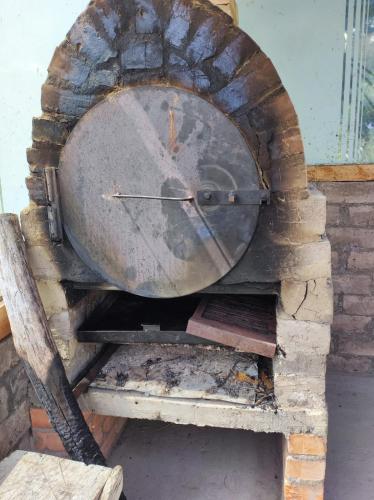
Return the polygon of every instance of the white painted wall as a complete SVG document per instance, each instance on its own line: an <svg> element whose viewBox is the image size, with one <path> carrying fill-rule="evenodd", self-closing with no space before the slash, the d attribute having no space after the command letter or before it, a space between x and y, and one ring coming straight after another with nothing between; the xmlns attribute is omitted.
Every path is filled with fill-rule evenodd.
<svg viewBox="0 0 374 500"><path fill-rule="evenodd" d="M251 0L238 0L240 24L259 44L274 62L294 102L299 115L304 139L308 163L335 161L339 117L341 86L345 0ZM3 207L5 211L19 212L28 203L24 179L28 172L25 151L31 144L31 118L40 114L40 88L46 77L46 70L55 48L62 40L79 13L84 9L89 0L13 0L9 2L2 0L0 12L0 174L3 198Z"/></svg>

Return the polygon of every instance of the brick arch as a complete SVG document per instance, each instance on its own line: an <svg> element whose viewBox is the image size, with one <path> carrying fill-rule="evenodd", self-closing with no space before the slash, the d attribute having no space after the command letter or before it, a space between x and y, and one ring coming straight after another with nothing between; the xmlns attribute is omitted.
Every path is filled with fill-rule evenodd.
<svg viewBox="0 0 374 500"><path fill-rule="evenodd" d="M230 17L206 0L93 0L77 20L60 46L56 49L48 70L48 78L42 89L42 107L44 115L34 128L33 138L34 144L28 155L34 173L38 173L43 166L57 164L60 150L74 125L91 107L112 92L132 84L163 82L192 90L210 101L236 121L246 137L257 160L264 182L274 191L286 192L305 189L307 185L306 170L301 135L295 110L272 63L249 36L234 25ZM38 192L36 179L31 177L28 181L31 200L38 202Z"/></svg>

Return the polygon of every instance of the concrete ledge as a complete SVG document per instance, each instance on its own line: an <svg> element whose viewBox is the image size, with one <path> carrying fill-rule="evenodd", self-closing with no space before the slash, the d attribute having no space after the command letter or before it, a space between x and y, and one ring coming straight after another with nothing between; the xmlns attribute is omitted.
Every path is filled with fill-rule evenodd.
<svg viewBox="0 0 374 500"><path fill-rule="evenodd" d="M91 388L80 399L81 409L94 411L99 414L108 414L119 417L165 421L178 424L251 430L258 432L272 432L288 434L301 433L311 433L323 436L327 431L327 412L324 407L317 410L308 410L280 409L277 413L243 405L216 401L160 397L153 397L131 391L121 391Z"/></svg>

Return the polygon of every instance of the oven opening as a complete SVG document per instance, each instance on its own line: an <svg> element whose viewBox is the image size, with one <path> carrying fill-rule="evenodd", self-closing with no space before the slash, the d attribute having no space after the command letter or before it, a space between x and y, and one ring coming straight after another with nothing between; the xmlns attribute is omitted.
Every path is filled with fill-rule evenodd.
<svg viewBox="0 0 374 500"><path fill-rule="evenodd" d="M201 293L177 299L149 299L122 292L110 292L103 302L78 331L78 341L86 343L108 343L118 345L117 349L100 371L92 385L98 388L128 391L135 394L146 394L151 397L170 397L186 399L213 400L276 410L274 392L272 358L276 350L275 327L276 296L270 295L208 294Z"/></svg>

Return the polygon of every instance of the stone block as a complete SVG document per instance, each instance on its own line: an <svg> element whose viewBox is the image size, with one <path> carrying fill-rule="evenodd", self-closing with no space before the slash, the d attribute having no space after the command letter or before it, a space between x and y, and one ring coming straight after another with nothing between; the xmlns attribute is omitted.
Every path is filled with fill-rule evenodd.
<svg viewBox="0 0 374 500"><path fill-rule="evenodd" d="M285 375L274 372L274 389L277 402L280 408L308 408L312 409L324 407L325 403L325 373L322 373L318 376L311 376L300 373L293 373Z"/></svg>
<svg viewBox="0 0 374 500"><path fill-rule="evenodd" d="M352 226L364 226L362 227L374 226L374 205L360 205L356 206L351 206L348 208L349 214L349 221Z"/></svg>
<svg viewBox="0 0 374 500"><path fill-rule="evenodd" d="M136 10L135 25L137 33L144 34L158 33L161 28L161 19L156 9L156 3L151 0L135 0Z"/></svg>
<svg viewBox="0 0 374 500"><path fill-rule="evenodd" d="M272 159L277 160L286 157L294 156L303 153L303 144L300 130L298 126L294 126L278 131L274 134L270 143L270 153Z"/></svg>
<svg viewBox="0 0 374 500"><path fill-rule="evenodd" d="M14 447L21 438L30 428L30 424L28 408L28 402L23 402L20 407L5 420L0 424L0 459L3 459Z"/></svg>
<svg viewBox="0 0 374 500"><path fill-rule="evenodd" d="M329 355L328 360L328 364L330 368L336 371L347 373L363 373L370 374L374 373L373 358L368 356L357 356L350 354L338 353L334 353Z"/></svg>
<svg viewBox="0 0 374 500"><path fill-rule="evenodd" d="M23 363L19 363L9 374L10 375L9 380L10 393L12 402L12 408L15 409L24 401L27 399L28 391L30 382L28 377L24 369Z"/></svg>
<svg viewBox="0 0 374 500"><path fill-rule="evenodd" d="M326 371L326 355L306 355L303 353L293 353L291 352L285 357L281 355L277 356L273 359L273 367L274 373L281 375L289 375L298 374L302 377L308 376L315 377L320 377L324 375Z"/></svg>
<svg viewBox="0 0 374 500"><path fill-rule="evenodd" d="M335 332L359 333L363 333L371 322L373 317L369 316L361 316L339 313L340 314L335 314L332 329Z"/></svg>
<svg viewBox="0 0 374 500"><path fill-rule="evenodd" d="M69 32L67 37L70 42L78 48L79 54L88 59L94 66L106 62L110 59L116 57L117 51L99 29L94 23L92 18L83 13L78 19ZM114 39L116 32L116 28L119 24L119 17L113 10L108 16L102 16L104 26L106 26L106 34Z"/></svg>
<svg viewBox="0 0 374 500"><path fill-rule="evenodd" d="M330 324L317 323L308 321L303 321L292 319L283 319L279 317L279 313L277 313L277 343L288 357L292 353L304 353L304 355L324 355L328 354L330 346Z"/></svg>
<svg viewBox="0 0 374 500"><path fill-rule="evenodd" d="M26 177L26 186L29 192L29 197L31 201L33 201L36 205L40 205L45 206L48 204L45 179L44 176L40 175L33 174L33 175Z"/></svg>
<svg viewBox="0 0 374 500"><path fill-rule="evenodd" d="M347 295L345 295L343 299L343 308L344 312L349 314L361 316L374 316L374 297L372 296Z"/></svg>
<svg viewBox="0 0 374 500"><path fill-rule="evenodd" d="M7 388L4 386L0 386L0 423L4 421L9 415L9 409L8 404L9 396Z"/></svg>
<svg viewBox="0 0 374 500"><path fill-rule="evenodd" d="M64 145L69 134L71 129L71 123L62 121L57 121L55 117L51 118L53 117L44 114L41 118L33 117L32 128L32 135L33 141L39 142L43 142L52 143L58 145ZM57 160L58 162L58 157L56 157L55 164ZM56 151L57 153L60 151Z"/></svg>
<svg viewBox="0 0 374 500"><path fill-rule="evenodd" d="M237 37L225 47L223 51L218 54L213 63L213 68L221 73L225 78L231 78L237 71L240 65L244 62L246 58L255 53L258 49L257 44L245 35L243 34Z"/></svg>
<svg viewBox="0 0 374 500"><path fill-rule="evenodd" d="M307 282L303 282L290 280L285 280L281 282L281 291L280 298L283 310L287 315L292 316L298 311L300 307L306 296L307 290Z"/></svg>
<svg viewBox="0 0 374 500"><path fill-rule="evenodd" d="M282 281L281 286L281 303L284 311L288 316L292 316L295 320L312 321L323 323L332 323L333 313L333 294L330 278L320 278L322 279L310 280L307 283L289 280ZM280 317L282 317L282 311L279 310Z"/></svg>
<svg viewBox="0 0 374 500"><path fill-rule="evenodd" d="M279 191L282 192L306 188L308 183L307 180L307 171L305 161L304 153L300 153L295 155L271 160L270 183L271 191L275 192Z"/></svg>
<svg viewBox="0 0 374 500"><path fill-rule="evenodd" d="M348 269L354 271L362 271L366 270L371 271L374 267L374 251L368 252L355 250L350 253L348 260Z"/></svg>
<svg viewBox="0 0 374 500"><path fill-rule="evenodd" d="M22 210L20 218L21 222L22 231L27 245L46 245L50 244L48 214L47 207L43 206L39 207L30 205L30 206Z"/></svg>
<svg viewBox="0 0 374 500"><path fill-rule="evenodd" d="M363 249L374 249L374 229L359 228L345 227L329 227L327 233L333 247L336 245L344 245L348 247L354 246Z"/></svg>
<svg viewBox="0 0 374 500"><path fill-rule="evenodd" d="M288 454L295 455L301 455L316 456L325 457L327 447L326 438L321 436L317 436L312 434L293 434L288 437L287 444Z"/></svg>
<svg viewBox="0 0 374 500"><path fill-rule="evenodd" d="M222 40L225 34L225 31L222 24L219 19L213 17L209 17L200 24L186 50L186 53L192 65L201 63L203 61L215 55Z"/></svg>
<svg viewBox="0 0 374 500"><path fill-rule="evenodd" d="M224 112L233 113L241 108L245 107L249 109L256 106L260 100L266 94L277 88L281 85L279 77L270 61L262 52L258 52L247 62L242 72L231 81L228 85L212 96L214 101Z"/></svg>
<svg viewBox="0 0 374 500"><path fill-rule="evenodd" d="M0 342L0 378L4 377L6 373L17 365L21 361L15 349L12 336L8 336L8 337L1 341Z"/></svg>
<svg viewBox="0 0 374 500"><path fill-rule="evenodd" d="M65 86L79 87L84 85L88 78L91 68L91 66L83 59L76 57L75 52L72 47L65 43L56 49L48 70L49 76L55 80L63 81Z"/></svg>
<svg viewBox="0 0 374 500"><path fill-rule="evenodd" d="M27 160L30 166L30 171L37 173L42 173L45 167L58 167L60 156L61 149L52 147L48 148L37 148L33 147L27 149Z"/></svg>
<svg viewBox="0 0 374 500"><path fill-rule="evenodd" d="M338 226L343 225L344 220L341 212L341 208L340 205L333 205L329 203L327 207L327 225L330 226Z"/></svg>
<svg viewBox="0 0 374 500"><path fill-rule="evenodd" d="M334 293L338 294L341 293L349 294L366 295L370 295L373 285L373 281L370 275L364 274L343 274L345 275L333 274L333 281Z"/></svg>
<svg viewBox="0 0 374 500"><path fill-rule="evenodd" d="M158 35L154 36L151 35L146 38L135 39L129 42L121 56L122 67L127 70L132 69L149 69L161 67L163 62L163 50L161 40Z"/></svg>
<svg viewBox="0 0 374 500"><path fill-rule="evenodd" d="M374 203L374 182L323 182L317 184L319 188L326 196L328 200L328 203L343 204L361 204Z"/></svg>
<svg viewBox="0 0 374 500"><path fill-rule="evenodd" d="M41 102L43 112L51 112L63 114L73 117L79 118L89 110L93 106L101 100L102 96L94 95L86 95L74 93L72 90L61 89L45 83L42 88L42 95Z"/></svg>
<svg viewBox="0 0 374 500"><path fill-rule="evenodd" d="M188 33L190 28L192 8L192 3L188 0L176 0L173 4L170 20L168 25L165 30L164 35L166 41L172 46L177 48L181 48L187 40Z"/></svg>
<svg viewBox="0 0 374 500"><path fill-rule="evenodd" d="M259 103L259 105L249 111L248 114L249 120L251 124L256 130L269 132L269 131L297 126L298 122L294 107L287 92L283 89L277 93L265 100Z"/></svg>

